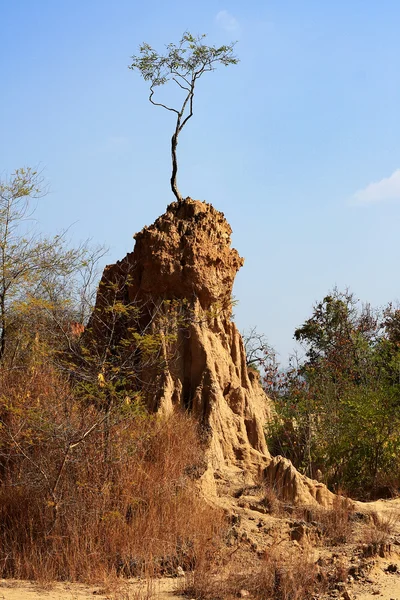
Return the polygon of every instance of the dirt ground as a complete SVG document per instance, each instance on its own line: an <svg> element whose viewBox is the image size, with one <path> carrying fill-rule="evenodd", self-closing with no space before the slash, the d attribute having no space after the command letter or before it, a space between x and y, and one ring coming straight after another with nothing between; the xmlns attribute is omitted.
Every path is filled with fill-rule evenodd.
<svg viewBox="0 0 400 600"><path fill-rule="evenodd" d="M356 598L359 600L400 600L400 499L394 500L380 500L369 503L359 503L364 511L376 512L381 518L390 517L393 521L393 532L391 548L387 556L383 559L378 557L373 560L374 564L369 574L367 581L354 585L352 591L351 598Z"/></svg>
<svg viewBox="0 0 400 600"><path fill-rule="evenodd" d="M0 580L0 600L95 600L145 600L150 599L167 600L183 600L185 597L176 593L180 583L176 578L164 578L149 582L142 582L135 580L130 580L117 585L109 585L110 589L106 590L100 586L89 586L72 583L57 583L44 587L39 584L25 581L5 580Z"/></svg>
<svg viewBox="0 0 400 600"><path fill-rule="evenodd" d="M392 561L391 558L379 561L374 567L369 576L369 581L362 584L358 584L348 589L350 597L359 600L400 600L400 561L398 557ZM398 571L393 573L386 569L392 565L396 565Z"/></svg>

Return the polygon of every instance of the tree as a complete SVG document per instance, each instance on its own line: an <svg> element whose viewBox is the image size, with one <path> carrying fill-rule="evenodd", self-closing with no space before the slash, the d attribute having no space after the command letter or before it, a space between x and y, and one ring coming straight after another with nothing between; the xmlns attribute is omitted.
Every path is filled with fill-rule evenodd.
<svg viewBox="0 0 400 600"><path fill-rule="evenodd" d="M40 173L31 168L19 168L10 176L0 180L0 364L4 360L11 338L19 339L24 331L22 324L28 321L32 324L36 318L35 327L30 327L31 332L37 330L39 312L42 326L44 314L60 326L71 319L80 311L81 293L87 296L92 282L96 263L105 252L103 248L90 249L87 242L76 248L67 248L66 232L48 238L38 234L32 225L34 210L31 205L32 199L39 198L46 193ZM77 293L76 277L81 279L83 285ZM76 295L74 304L71 302L74 286Z"/></svg>
<svg viewBox="0 0 400 600"><path fill-rule="evenodd" d="M295 331L295 337L306 349L306 356L300 363L292 365L284 374L283 383L276 401L277 418L269 429L271 445L293 461L295 465L313 477L319 468L324 471L326 482L334 487L341 486L364 497L369 493L376 493L380 488L400 487L400 463L398 458L400 449L400 412L400 386L399 311L390 305L384 311L374 311L368 304L361 306L348 290L343 293L335 290L314 306L312 316Z"/></svg>
<svg viewBox="0 0 400 600"><path fill-rule="evenodd" d="M306 355L310 365L316 365L321 361L325 361L338 369L343 369L342 363L348 351L352 355L353 336L357 328L357 303L352 294L347 292L341 293L335 290L330 294L325 296L323 300L315 305L312 317L306 320L304 324L295 330L294 338L306 348Z"/></svg>
<svg viewBox="0 0 400 600"><path fill-rule="evenodd" d="M205 45L203 41L206 35L194 36L186 31L177 45L172 43L167 45L165 54L158 54L148 43L143 43L139 49L139 56L132 56L132 63L128 68L139 71L144 80L150 82L150 88L149 101L156 106L160 106L176 115L176 124L171 140L172 172L170 181L172 191L179 202L182 198L177 185L177 174L178 170L177 153L178 138L183 128L193 115L193 103L196 84L203 74L214 70L219 63L225 66L238 63L238 59L233 53L234 43L218 47ZM183 92L183 101L177 108L154 100L155 88L163 85L172 80Z"/></svg>
<svg viewBox="0 0 400 600"><path fill-rule="evenodd" d="M273 351L267 340L265 335L257 331L256 327L252 327L250 330L242 333L243 343L246 355L246 361L247 367L251 367L264 370L265 363L269 356Z"/></svg>

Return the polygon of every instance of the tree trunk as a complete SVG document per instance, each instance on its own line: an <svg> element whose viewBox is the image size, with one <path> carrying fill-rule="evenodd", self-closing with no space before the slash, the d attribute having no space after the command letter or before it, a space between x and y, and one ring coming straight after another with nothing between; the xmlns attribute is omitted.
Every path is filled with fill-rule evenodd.
<svg viewBox="0 0 400 600"><path fill-rule="evenodd" d="M4 357L5 352L6 340L6 324L5 309L5 305L4 294L0 299L0 325L1 329L0 340L0 363Z"/></svg>
<svg viewBox="0 0 400 600"><path fill-rule="evenodd" d="M176 151L178 142L178 126L171 139L171 145L172 167L172 173L170 181L172 191L178 201L182 201L182 197L178 189L176 180L177 178L177 174L178 168Z"/></svg>

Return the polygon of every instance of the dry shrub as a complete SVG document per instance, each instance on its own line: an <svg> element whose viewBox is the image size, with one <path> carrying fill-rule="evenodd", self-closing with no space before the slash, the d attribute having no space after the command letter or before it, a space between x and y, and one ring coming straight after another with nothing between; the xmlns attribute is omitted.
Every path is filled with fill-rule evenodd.
<svg viewBox="0 0 400 600"><path fill-rule="evenodd" d="M394 510L390 510L385 514L379 514L375 512L371 513L371 518L375 528L379 531L384 538L382 541L387 541L396 531L399 525L399 513Z"/></svg>
<svg viewBox="0 0 400 600"><path fill-rule="evenodd" d="M334 498L332 506L328 508L320 507L309 507L297 509L292 513L317 527L325 543L333 545L337 545L350 542L353 536L353 523L354 505L350 500L339 495Z"/></svg>
<svg viewBox="0 0 400 600"><path fill-rule="evenodd" d="M379 514L376 512L372 512L370 521L363 527L361 537L361 542L369 547L371 554L378 554L381 549L388 545L392 537L396 532L399 525L399 516L395 511L391 511L386 514Z"/></svg>
<svg viewBox="0 0 400 600"><path fill-rule="evenodd" d="M266 509L269 514L277 516L284 514L282 503L279 498L277 492L273 486L264 483L262 487L262 498L260 504Z"/></svg>
<svg viewBox="0 0 400 600"><path fill-rule="evenodd" d="M352 516L354 512L354 508L353 503L343 496L335 496L332 507L328 509L321 509L317 512L316 519L322 531L323 536L328 543L335 545L347 543L351 540L353 532L353 525Z"/></svg>
<svg viewBox="0 0 400 600"><path fill-rule="evenodd" d="M186 569L194 567L199 556L210 555L215 551L224 522L223 514L209 507L199 495L194 478L201 471L203 455L196 424L187 414L175 414L167 419L152 417L136 407L125 406L106 421L101 412L76 400L69 386L50 366L41 365L25 373L0 372L0 536L0 576L42 580L98 581L110 576L169 573L179 565Z"/></svg>
<svg viewBox="0 0 400 600"><path fill-rule="evenodd" d="M186 593L197 600L226 600L240 596L241 590L246 590L254 600L305 600L325 591L345 575L336 568L323 569L316 563L311 554L297 550L287 550L283 551L273 546L266 552L264 557L256 568L246 573L238 574L237 566L232 566L230 572L223 574L214 574L202 564L203 569L196 569L189 579L186 584Z"/></svg>
<svg viewBox="0 0 400 600"><path fill-rule="evenodd" d="M262 565L258 572L250 580L246 576L243 581L238 581L239 586L248 590L258 600L265 600L270 598L275 600L301 600L321 591L321 586L318 580L318 567L309 555L306 553L293 552L285 553L280 552L275 549L271 549L266 555Z"/></svg>
<svg viewBox="0 0 400 600"><path fill-rule="evenodd" d="M283 505L279 498L279 495L275 487L264 480L261 480L260 482L254 485L248 485L241 488L235 492L234 497L240 499L244 496L247 497L253 497L255 502L266 511L265 512L276 516L284 514Z"/></svg>

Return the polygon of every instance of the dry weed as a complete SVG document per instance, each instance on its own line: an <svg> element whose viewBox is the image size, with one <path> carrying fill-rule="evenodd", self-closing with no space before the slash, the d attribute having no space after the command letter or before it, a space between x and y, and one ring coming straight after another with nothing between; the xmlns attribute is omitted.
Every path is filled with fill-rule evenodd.
<svg viewBox="0 0 400 600"><path fill-rule="evenodd" d="M389 548L391 539L396 532L399 522L398 515L395 511L391 511L386 514L380 515L376 512L371 513L371 519L362 529L360 541L363 544L364 552L371 556L378 554L384 555Z"/></svg>
<svg viewBox="0 0 400 600"><path fill-rule="evenodd" d="M279 490L275 486L267 483L263 478L254 485L246 486L237 491L235 495L236 498L240 498L243 496L250 496L254 497L254 501L264 508L266 513L276 516L284 514L284 509L283 504L279 498L280 498Z"/></svg>
<svg viewBox="0 0 400 600"><path fill-rule="evenodd" d="M310 553L295 551L283 551L275 547L271 547L260 562L258 566L249 572L238 573L238 565L232 565L228 573L212 572L204 564L201 569L196 569L186 583L186 594L198 600L228 600L239 597L242 590L246 590L249 596L255 600L305 600L323 592L339 580L347 577L347 571L343 572L335 567L328 568L319 566Z"/></svg>
<svg viewBox="0 0 400 600"><path fill-rule="evenodd" d="M283 514L283 508L282 503L279 498L277 492L273 486L264 483L262 487L263 495L260 504L265 507L268 513L275 516L279 516Z"/></svg>
<svg viewBox="0 0 400 600"><path fill-rule="evenodd" d="M354 507L352 502L343 496L335 496L332 507L328 508L320 507L310 507L295 509L292 514L316 526L325 544L336 545L348 543L353 539L353 521Z"/></svg>
<svg viewBox="0 0 400 600"><path fill-rule="evenodd" d="M154 580L147 578L146 580L133 584L120 578L109 578L104 588L99 593L105 594L109 600L151 600L156 597L156 592Z"/></svg>
<svg viewBox="0 0 400 600"><path fill-rule="evenodd" d="M371 516L375 529L380 532L383 537L383 541L387 541L396 531L398 527L399 523L399 514L394 510L385 513L380 515L374 511Z"/></svg>
<svg viewBox="0 0 400 600"><path fill-rule="evenodd" d="M207 505L199 495L194 475L202 469L203 453L195 421L185 414L176 414L167 419L127 413L112 421L108 429L98 428L66 456L65 449L68 442L98 417L93 407L84 406L74 399L67 384L49 368L38 368L35 372L8 377L0 391L0 410L3 425L0 429L0 577L13 577L39 581L43 584L55 580L98 582L108 577L171 574L180 566L186 570L195 567L199 555L214 551L225 525L223 513ZM1 396L3 389L7 389L7 398Z"/></svg>

